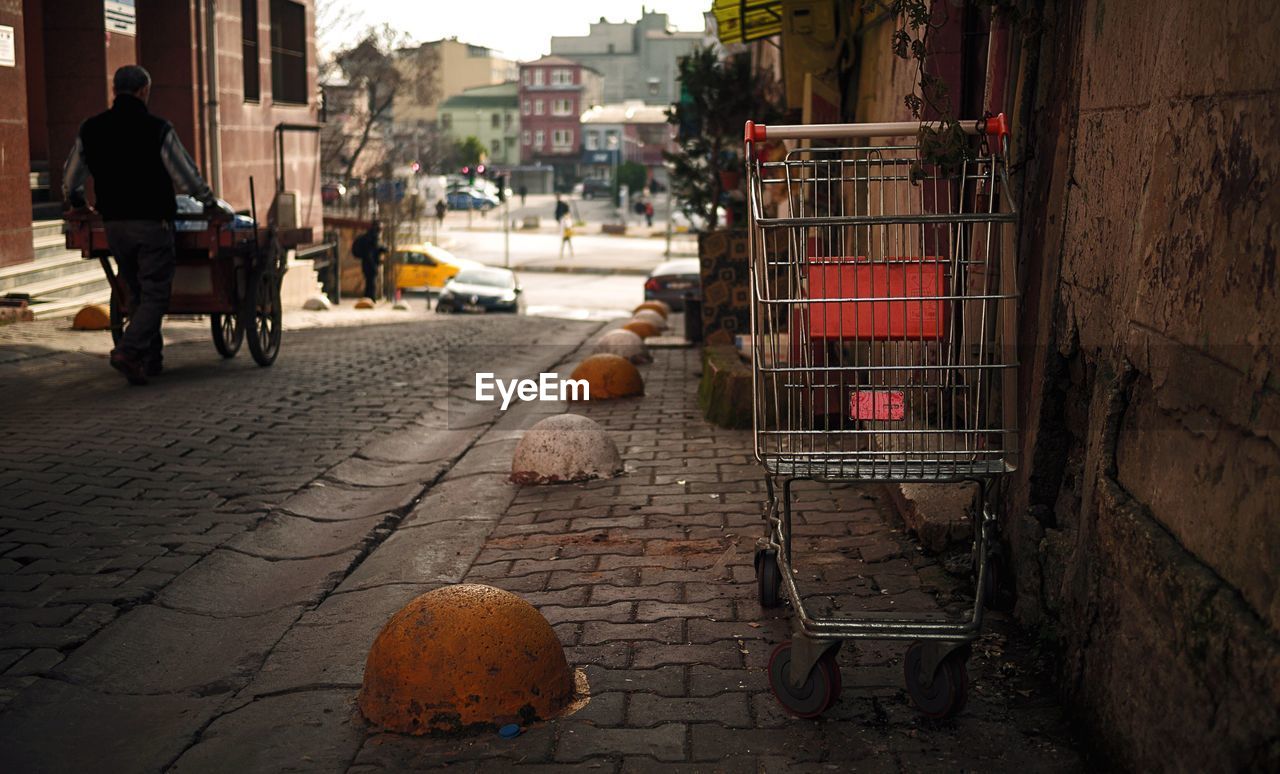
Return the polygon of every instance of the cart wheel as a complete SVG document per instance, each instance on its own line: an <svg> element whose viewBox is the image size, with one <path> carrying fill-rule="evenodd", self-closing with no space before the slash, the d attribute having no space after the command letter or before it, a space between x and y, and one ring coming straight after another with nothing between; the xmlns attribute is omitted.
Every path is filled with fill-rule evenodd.
<svg viewBox="0 0 1280 774"><path fill-rule="evenodd" d="M240 323L240 317L235 314L213 313L211 317L211 327L214 346L220 355L225 358L232 358L238 353L244 338L244 330Z"/></svg>
<svg viewBox="0 0 1280 774"><path fill-rule="evenodd" d="M967 666L968 648L954 651L947 655L938 666L936 674L928 688L924 687L923 663L924 643L915 641L907 650L904 661L905 683L912 702L923 715L937 719L948 718L960 712L965 706L967 699L968 679Z"/></svg>
<svg viewBox="0 0 1280 774"><path fill-rule="evenodd" d="M780 605L781 572L778 565L776 549L758 549L755 554L754 562L757 578L759 604L765 608L774 608Z"/></svg>
<svg viewBox="0 0 1280 774"><path fill-rule="evenodd" d="M251 355L259 366L270 366L278 356L281 340L281 310L279 278L273 272L258 271L251 274L246 303L241 315L240 326L244 330Z"/></svg>
<svg viewBox="0 0 1280 774"><path fill-rule="evenodd" d="M109 304L109 313L110 329L113 342L113 346L118 345L123 333L125 323L124 318L124 309L117 294L113 291L111 294Z"/></svg>
<svg viewBox="0 0 1280 774"><path fill-rule="evenodd" d="M789 684L792 644L787 640L776 647L769 661L769 682L774 696L787 711L801 718L812 718L820 716L836 702L842 688L842 682L834 651L825 652L810 672L803 686L797 689Z"/></svg>

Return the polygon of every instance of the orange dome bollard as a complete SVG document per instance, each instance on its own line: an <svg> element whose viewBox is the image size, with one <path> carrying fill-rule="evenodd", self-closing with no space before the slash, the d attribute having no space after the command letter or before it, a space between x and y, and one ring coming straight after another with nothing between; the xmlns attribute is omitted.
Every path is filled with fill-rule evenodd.
<svg viewBox="0 0 1280 774"><path fill-rule="evenodd" d="M656 327L659 331L664 330L668 327L666 319L660 314L652 310L641 310L633 314L632 320L648 322Z"/></svg>
<svg viewBox="0 0 1280 774"><path fill-rule="evenodd" d="M622 326L622 329L628 330L645 339L655 336L659 333L659 329L651 323L643 320L637 320L633 319Z"/></svg>
<svg viewBox="0 0 1280 774"><path fill-rule="evenodd" d="M108 309L104 306L99 304L91 304L85 306L78 311L73 320L71 327L75 330L97 331L110 329L110 317Z"/></svg>
<svg viewBox="0 0 1280 774"><path fill-rule="evenodd" d="M636 367L627 359L613 353L598 353L588 357L575 368L570 378L576 380L586 380L589 386L590 400L610 399L640 395L644 393L643 381Z"/></svg>
<svg viewBox="0 0 1280 774"><path fill-rule="evenodd" d="M365 297L358 300L354 305L354 309L373 309L375 306L375 302L369 298Z"/></svg>
<svg viewBox="0 0 1280 774"><path fill-rule="evenodd" d="M494 727L555 717L567 709L574 698L574 677L553 628L533 606L514 594L488 586L467 584L441 587L417 597L390 618L377 637L368 655L358 706L367 720L385 729L403 733L456 732L471 727Z"/></svg>
<svg viewBox="0 0 1280 774"><path fill-rule="evenodd" d="M633 314L643 310L648 310L656 312L661 315L664 319L669 319L671 312L671 308L664 302L654 300L650 300L642 303L633 310Z"/></svg>

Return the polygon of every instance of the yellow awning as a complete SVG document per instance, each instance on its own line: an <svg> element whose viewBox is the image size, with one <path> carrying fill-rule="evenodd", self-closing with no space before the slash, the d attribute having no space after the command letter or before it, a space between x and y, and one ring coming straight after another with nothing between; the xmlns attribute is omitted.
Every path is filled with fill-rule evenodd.
<svg viewBox="0 0 1280 774"><path fill-rule="evenodd" d="M712 12L716 19L719 40L724 44L743 43L776 35L781 32L782 4L781 0L714 0Z"/></svg>

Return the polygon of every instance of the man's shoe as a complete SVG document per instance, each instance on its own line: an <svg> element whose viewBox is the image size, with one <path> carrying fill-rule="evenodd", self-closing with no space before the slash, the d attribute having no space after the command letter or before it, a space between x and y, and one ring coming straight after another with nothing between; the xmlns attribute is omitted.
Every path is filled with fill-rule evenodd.
<svg viewBox="0 0 1280 774"><path fill-rule="evenodd" d="M144 366L139 359L130 356L120 350L113 350L110 356L110 365L123 374L130 384L137 385L146 385L148 381Z"/></svg>
<svg viewBox="0 0 1280 774"><path fill-rule="evenodd" d="M146 361L144 368L144 374L148 377L153 377L158 376L164 371L162 361L154 360Z"/></svg>

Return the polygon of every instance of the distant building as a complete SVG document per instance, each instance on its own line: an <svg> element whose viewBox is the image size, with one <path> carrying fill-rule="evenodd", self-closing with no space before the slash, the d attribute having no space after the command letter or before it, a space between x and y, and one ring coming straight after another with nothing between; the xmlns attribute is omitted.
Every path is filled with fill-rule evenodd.
<svg viewBox="0 0 1280 774"><path fill-rule="evenodd" d="M513 61L498 56L489 48L461 42L453 38L428 42L400 52L398 62L408 84L402 95L397 95L393 121L397 124L437 124L439 106L446 100L474 87L502 84L516 79L518 65Z"/></svg>
<svg viewBox="0 0 1280 774"><path fill-rule="evenodd" d="M547 56L535 61L521 64L519 87L521 160L523 164L545 164L554 167L556 186L564 186L576 180L581 145L580 120L581 114L601 101L601 75L591 68L563 57Z"/></svg>
<svg viewBox="0 0 1280 774"><path fill-rule="evenodd" d="M514 80L500 85L473 87L447 99L439 107L439 128L446 137L456 142L470 136L478 138L489 152L489 164L506 167L518 165L521 161L519 99L519 84Z"/></svg>
<svg viewBox="0 0 1280 774"><path fill-rule="evenodd" d="M620 103L626 100L640 100L649 104L669 104L678 100L677 60L692 50L703 38L703 32L677 32L669 29L668 15L649 11L642 6L640 21L613 23L602 17L599 22L591 24L589 34L585 36L553 36L550 45L551 55L568 58L588 66L601 74L604 80L603 102Z"/></svg>
<svg viewBox="0 0 1280 774"><path fill-rule="evenodd" d="M637 100L618 104L610 104L594 107L582 114L581 121L582 143L581 172L584 177L611 179L614 166L630 161L642 164L648 168L650 180L658 179L665 183L666 172L663 163L663 151L673 149L674 127L667 122L665 107L650 105Z"/></svg>

